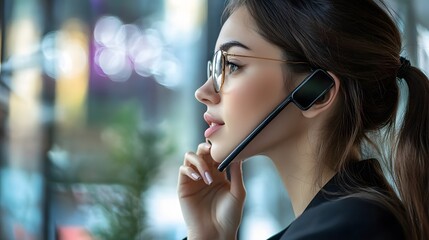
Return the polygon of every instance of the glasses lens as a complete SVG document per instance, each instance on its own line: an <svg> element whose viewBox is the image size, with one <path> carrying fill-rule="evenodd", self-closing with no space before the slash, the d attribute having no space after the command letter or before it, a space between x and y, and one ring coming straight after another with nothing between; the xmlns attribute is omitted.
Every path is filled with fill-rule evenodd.
<svg viewBox="0 0 429 240"><path fill-rule="evenodd" d="M212 74L214 86L216 91L219 92L221 88L223 81L222 77L223 65L223 58L222 51L217 51L213 59L213 70Z"/></svg>
<svg viewBox="0 0 429 240"><path fill-rule="evenodd" d="M212 62L210 61L208 61L207 66L207 79L209 79L211 77L212 73Z"/></svg>

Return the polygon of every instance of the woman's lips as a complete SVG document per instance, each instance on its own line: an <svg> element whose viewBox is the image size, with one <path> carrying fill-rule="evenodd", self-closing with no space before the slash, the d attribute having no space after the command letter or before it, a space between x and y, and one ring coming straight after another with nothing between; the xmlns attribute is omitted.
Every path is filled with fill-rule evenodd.
<svg viewBox="0 0 429 240"><path fill-rule="evenodd" d="M212 134L222 127L222 125L214 124L212 124L204 133L205 138L209 138Z"/></svg>
<svg viewBox="0 0 429 240"><path fill-rule="evenodd" d="M222 121L216 119L208 113L205 113L204 116L205 121L206 121L209 126L209 127L205 132L204 134L205 138L208 138L214 133L221 128L224 124Z"/></svg>

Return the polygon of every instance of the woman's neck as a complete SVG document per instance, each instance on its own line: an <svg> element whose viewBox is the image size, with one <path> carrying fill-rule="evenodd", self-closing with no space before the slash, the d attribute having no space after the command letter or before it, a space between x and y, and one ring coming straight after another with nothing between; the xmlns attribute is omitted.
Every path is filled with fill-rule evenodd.
<svg viewBox="0 0 429 240"><path fill-rule="evenodd" d="M289 143L282 146L278 146L278 151L273 151L268 155L273 161L277 169L286 188L291 201L293 210L296 217L300 216L311 201L320 190L335 174L335 172L327 167L318 164L319 160L308 153L315 152L308 148L309 144L295 144L292 147Z"/></svg>

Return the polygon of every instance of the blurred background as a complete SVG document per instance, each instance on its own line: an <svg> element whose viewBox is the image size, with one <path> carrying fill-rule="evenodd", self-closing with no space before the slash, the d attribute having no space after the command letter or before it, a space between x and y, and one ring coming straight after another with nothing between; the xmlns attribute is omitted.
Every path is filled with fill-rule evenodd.
<svg viewBox="0 0 429 240"><path fill-rule="evenodd" d="M206 62L211 57L221 22L220 18L224 5L224 0L43 0L1 0L1 60L0 115L0 240L24 240L53 239L57 240L124 239L182 239L186 233L176 194L177 173L184 153L195 148L202 141L205 124L202 118L205 108L194 99L194 92L206 79ZM240 239L265 239L288 225L294 219L289 200L269 160L258 156L244 163L245 181L248 192L244 216L239 235ZM404 34L404 55L428 74L429 66L429 0L388 0L388 4L396 11L398 23Z"/></svg>

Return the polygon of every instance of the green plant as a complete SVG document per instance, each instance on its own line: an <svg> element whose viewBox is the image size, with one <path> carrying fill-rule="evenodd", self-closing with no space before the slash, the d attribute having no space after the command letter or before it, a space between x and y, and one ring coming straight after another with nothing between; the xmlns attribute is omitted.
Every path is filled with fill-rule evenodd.
<svg viewBox="0 0 429 240"><path fill-rule="evenodd" d="M158 127L142 125L134 105L131 105L120 108L108 126L103 137L105 143L110 157L105 164L111 164L113 171L108 171L115 176L106 176L112 180L111 189L107 194L95 194L95 198L106 219L107 226L93 230L93 233L97 238L109 240L128 239L141 239L144 228L145 210L143 204L143 199L144 193L152 183L157 174L162 163L173 151L173 146L168 140L162 130Z"/></svg>

